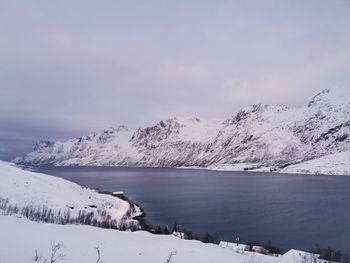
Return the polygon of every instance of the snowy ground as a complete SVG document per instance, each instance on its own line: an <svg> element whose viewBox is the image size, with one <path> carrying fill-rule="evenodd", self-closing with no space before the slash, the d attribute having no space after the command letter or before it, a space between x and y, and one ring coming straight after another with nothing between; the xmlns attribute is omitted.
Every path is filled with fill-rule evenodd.
<svg viewBox="0 0 350 263"><path fill-rule="evenodd" d="M252 163L225 164L218 164L207 167L205 169L220 171L238 171L261 172L269 172L294 174L331 175L350 175L350 151L346 151L338 153L323 156L323 157L303 162L293 165L287 167L282 169L276 169L273 167L266 166L257 168L256 164ZM204 169L199 167L188 167L195 169Z"/></svg>
<svg viewBox="0 0 350 263"><path fill-rule="evenodd" d="M270 172L271 168L269 167L262 167L257 168L257 165L253 163L239 163L235 164L223 164L213 165L206 168L210 170L221 171L243 171L262 172Z"/></svg>
<svg viewBox="0 0 350 263"><path fill-rule="evenodd" d="M100 247L101 257L101 262L107 263L111 262L140 263L166 263L171 253L174 254L169 262L178 263L207 263L218 262L223 263L227 262L244 263L284 263L299 262L300 252L292 251L281 257L268 256L256 253L243 251L242 246L237 249L235 245L230 244L226 247L226 242L221 245L205 244L199 241L195 241L183 240L171 235L154 235L144 231L130 232L125 232L108 229L104 229L88 226L61 225L38 223L11 216L0 216L0 232L2 237L2 241L0 247L0 262L13 263L19 263L32 262L36 250L38 255L42 257L42 261L50 257L51 249L51 244L61 244L63 245L57 254L65 254L64 259L56 262L74 263L81 262L96 262L97 258L97 252L96 247Z"/></svg>
<svg viewBox="0 0 350 263"><path fill-rule="evenodd" d="M350 151L347 151L338 153L324 156L323 157L287 167L279 171L281 172L286 173L291 173L314 174L337 175L350 175Z"/></svg>

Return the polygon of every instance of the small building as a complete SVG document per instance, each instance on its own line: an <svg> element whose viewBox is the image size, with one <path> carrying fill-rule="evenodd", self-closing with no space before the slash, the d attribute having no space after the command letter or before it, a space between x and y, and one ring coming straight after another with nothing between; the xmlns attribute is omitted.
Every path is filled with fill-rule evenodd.
<svg viewBox="0 0 350 263"><path fill-rule="evenodd" d="M252 249L250 249L254 252L262 254L267 254L265 255L269 254L269 251L265 248L261 246L252 246Z"/></svg>

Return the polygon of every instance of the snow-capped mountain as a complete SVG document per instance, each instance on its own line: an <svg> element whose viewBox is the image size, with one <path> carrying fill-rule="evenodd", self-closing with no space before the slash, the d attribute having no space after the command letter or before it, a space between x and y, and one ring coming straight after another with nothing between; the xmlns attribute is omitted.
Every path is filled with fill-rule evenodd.
<svg viewBox="0 0 350 263"><path fill-rule="evenodd" d="M179 118L174 118L162 121L151 127L141 128L133 132L124 126L112 127L101 132L62 142L55 142L43 141L38 143L33 152L15 159L15 163L30 165L59 165L108 166L155 166L178 167L195 167L232 170L239 169L264 169L282 171L286 167L330 155L350 150L350 90L346 88L326 89L318 94L305 107L293 108L281 105L269 105L259 104L246 107L233 116L218 124L201 120L197 117ZM303 168L303 172L316 172L310 165L309 170Z"/></svg>
<svg viewBox="0 0 350 263"><path fill-rule="evenodd" d="M36 144L34 151L22 158L17 158L15 162L22 163L26 163L34 165L54 164L57 165L99 165L99 161L103 165L127 165L130 158L129 154L133 154L133 148L129 140L132 134L126 126L119 126L117 127L111 127L99 133L93 133L89 135L76 138L63 142L41 141Z"/></svg>
<svg viewBox="0 0 350 263"><path fill-rule="evenodd" d="M187 166L200 166L201 158L205 155L208 144L217 134L220 129L220 126L203 121L196 117L191 117L187 118L174 118L160 122L154 126L143 129L138 129L131 138L130 141L140 154L134 160L135 165L148 166L168 166L172 167Z"/></svg>

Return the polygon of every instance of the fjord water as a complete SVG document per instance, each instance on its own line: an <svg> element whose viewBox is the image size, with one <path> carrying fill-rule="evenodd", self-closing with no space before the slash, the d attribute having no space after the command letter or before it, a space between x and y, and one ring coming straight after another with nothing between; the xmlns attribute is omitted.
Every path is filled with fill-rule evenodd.
<svg viewBox="0 0 350 263"><path fill-rule="evenodd" d="M318 244L322 247L330 246L350 253L350 177L334 176L285 175L265 173L233 172L224 172L201 170L162 168L122 168L100 167L39 167L38 171L67 179L86 187L95 188L108 191L124 191L129 198L144 208L146 212L146 222L152 225L171 226L176 222L183 227L201 235L206 232L217 233L221 240L231 240L234 236L239 235L242 242L254 241L265 242L270 240L276 245L286 248L309 249Z"/></svg>

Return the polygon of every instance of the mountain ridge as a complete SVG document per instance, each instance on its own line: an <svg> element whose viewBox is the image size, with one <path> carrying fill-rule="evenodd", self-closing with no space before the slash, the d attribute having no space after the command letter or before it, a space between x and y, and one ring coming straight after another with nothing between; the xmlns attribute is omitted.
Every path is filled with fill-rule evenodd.
<svg viewBox="0 0 350 263"><path fill-rule="evenodd" d="M313 97L307 105L298 108L279 105L255 104L244 108L236 114L219 123L212 123L193 116L182 118L176 117L161 121L150 127L140 128L133 131L122 125L106 129L101 132L79 137L63 142L42 141L37 143L33 151L14 160L15 163L27 165L86 166L139 166L162 167L193 167L213 169L223 167L234 170L238 167L245 170L267 170L283 172L286 167L350 150L350 92L347 88L325 89ZM310 173L314 173L310 167ZM350 170L344 174L350 174Z"/></svg>

